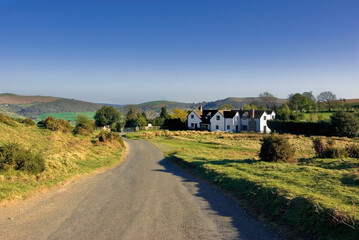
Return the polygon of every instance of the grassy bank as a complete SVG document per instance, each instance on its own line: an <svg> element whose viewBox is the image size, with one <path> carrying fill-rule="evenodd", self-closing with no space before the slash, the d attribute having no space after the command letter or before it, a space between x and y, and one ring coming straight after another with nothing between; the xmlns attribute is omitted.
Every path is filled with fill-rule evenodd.
<svg viewBox="0 0 359 240"><path fill-rule="evenodd" d="M250 208L258 214L263 216L273 223L289 227L293 233L290 238L318 239L358 239L359 235L359 170L359 159L322 159L314 158L314 152L311 139L300 136L286 136L296 149L297 164L264 162L258 159L262 135L256 134L237 134L194 132L146 132L129 134L131 138L145 138L157 145L164 153L166 157L189 169L193 172L214 183L219 185L236 197L245 201ZM337 138L337 146L345 146L355 141L346 138Z"/></svg>
<svg viewBox="0 0 359 240"><path fill-rule="evenodd" d="M75 176L91 172L102 167L110 167L115 165L120 162L124 154L125 149L119 142L103 143L96 141L96 133L86 136L76 136L71 133L65 133L50 131L45 129L41 129L36 126L30 126L13 121L7 124L0 122L0 146L9 143L19 143L24 149L28 149L43 156L45 160L45 169L42 173L32 174L22 171L12 169L0 171L0 202L5 199L26 198L37 189L50 187L58 184Z"/></svg>

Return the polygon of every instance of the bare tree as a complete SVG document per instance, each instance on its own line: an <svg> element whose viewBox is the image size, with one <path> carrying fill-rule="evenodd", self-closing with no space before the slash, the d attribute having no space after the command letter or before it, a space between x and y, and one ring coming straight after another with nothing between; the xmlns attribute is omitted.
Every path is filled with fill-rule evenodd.
<svg viewBox="0 0 359 240"><path fill-rule="evenodd" d="M317 96L317 100L319 103L323 103L327 104L328 108L328 110L329 112L334 105L334 102L337 100L336 95L329 91L326 91L321 93Z"/></svg>
<svg viewBox="0 0 359 240"><path fill-rule="evenodd" d="M259 95L259 100L260 104L268 109L271 109L275 107L277 99L275 96L268 92L264 92L260 94Z"/></svg>

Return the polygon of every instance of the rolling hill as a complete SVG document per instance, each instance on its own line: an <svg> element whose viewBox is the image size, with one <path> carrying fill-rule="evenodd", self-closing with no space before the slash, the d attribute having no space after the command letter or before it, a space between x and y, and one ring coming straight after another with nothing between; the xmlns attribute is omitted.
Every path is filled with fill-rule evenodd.
<svg viewBox="0 0 359 240"><path fill-rule="evenodd" d="M41 114L50 113L78 112L86 112L97 111L102 105L94 103L82 101L71 99L52 97L34 96L27 96L12 94L0 94L0 112L4 113L11 116L18 116L29 117L35 119Z"/></svg>

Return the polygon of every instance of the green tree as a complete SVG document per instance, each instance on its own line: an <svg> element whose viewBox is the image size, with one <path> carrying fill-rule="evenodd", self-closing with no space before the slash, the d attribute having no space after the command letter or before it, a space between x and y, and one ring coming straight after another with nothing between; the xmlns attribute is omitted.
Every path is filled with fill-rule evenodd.
<svg viewBox="0 0 359 240"><path fill-rule="evenodd" d="M316 100L313 94L312 95L312 91L308 91L310 92L303 92L302 96L306 97L307 101L307 105L306 108L308 112L313 109L315 108L316 104Z"/></svg>
<svg viewBox="0 0 359 240"><path fill-rule="evenodd" d="M291 109L297 111L297 110L301 111L306 107L308 103L307 98L303 95L299 93L297 93L289 95L289 104Z"/></svg>
<svg viewBox="0 0 359 240"><path fill-rule="evenodd" d="M161 110L160 114L160 118L169 119L169 115L167 110L166 107L162 107Z"/></svg>
<svg viewBox="0 0 359 240"><path fill-rule="evenodd" d="M331 125L332 130L334 135L342 137L353 137L357 136L359 128L359 124L358 120L353 114L346 112L342 111L338 111L332 115L330 119Z"/></svg>
<svg viewBox="0 0 359 240"><path fill-rule="evenodd" d="M96 112L94 117L96 126L102 127L101 126L111 125L116 122L119 122L121 119L121 113L115 108L111 106L104 106Z"/></svg>

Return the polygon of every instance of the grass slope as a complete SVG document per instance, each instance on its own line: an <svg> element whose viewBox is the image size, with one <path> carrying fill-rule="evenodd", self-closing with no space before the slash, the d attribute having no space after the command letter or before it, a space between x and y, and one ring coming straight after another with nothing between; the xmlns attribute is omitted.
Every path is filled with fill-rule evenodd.
<svg viewBox="0 0 359 240"><path fill-rule="evenodd" d="M304 137L286 136L296 149L296 156L299 160L298 164L265 162L258 159L262 135L258 134L237 134L194 132L163 132L154 132L132 133L133 138L144 138L154 143L163 151L167 158L171 159L195 173L220 186L240 199L245 200L249 206L259 214L264 216L272 222L288 226L294 231L290 238L317 239L359 239L359 159L315 159L311 139ZM345 146L354 140L338 139L338 145Z"/></svg>
<svg viewBox="0 0 359 240"><path fill-rule="evenodd" d="M46 167L45 171L40 174L32 175L25 172L12 170L6 171L0 171L0 201L5 199L26 198L37 189L51 187L77 175L88 173L103 167L110 167L120 162L124 154L125 150L119 143L95 144L92 142L95 138L95 134L87 137L83 136L75 136L72 134L67 134L41 129L36 126L28 126L15 122L10 124L0 123L0 145L10 142L17 142L26 148L36 152L42 153L46 161L45 163Z"/></svg>

